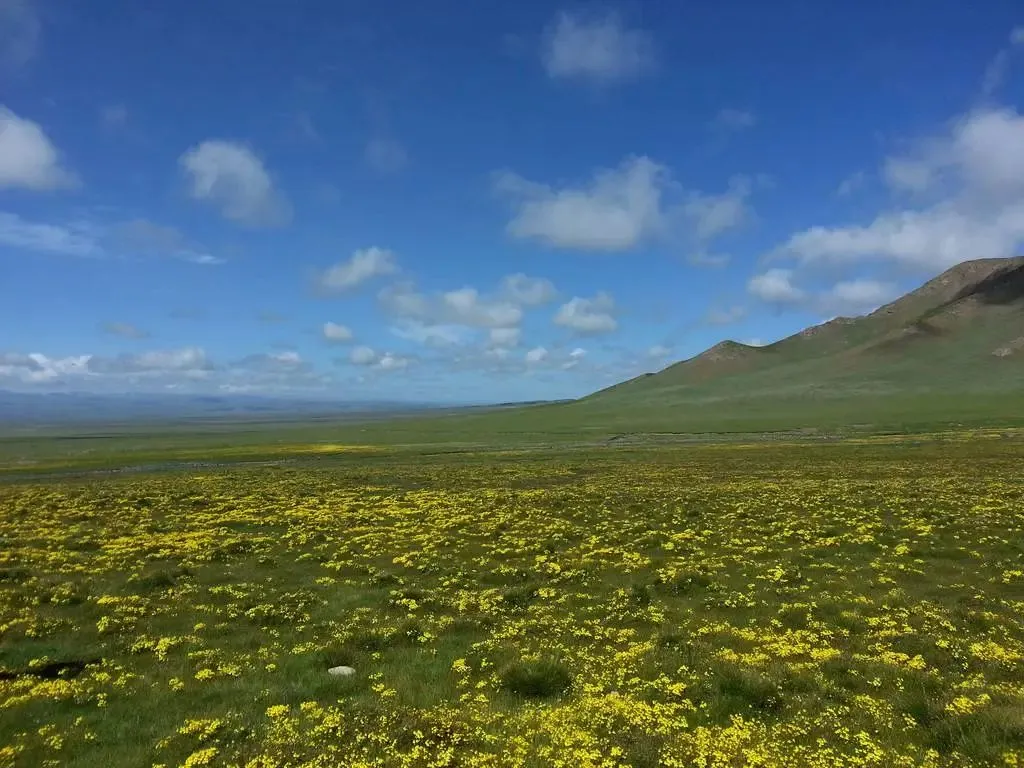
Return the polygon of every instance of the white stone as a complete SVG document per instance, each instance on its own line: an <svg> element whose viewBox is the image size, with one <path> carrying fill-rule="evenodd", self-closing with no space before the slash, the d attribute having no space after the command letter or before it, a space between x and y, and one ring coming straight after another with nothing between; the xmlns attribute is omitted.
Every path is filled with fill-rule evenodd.
<svg viewBox="0 0 1024 768"><path fill-rule="evenodd" d="M328 669L328 673L334 676L346 677L353 676L356 672L355 668L348 666L336 666Z"/></svg>

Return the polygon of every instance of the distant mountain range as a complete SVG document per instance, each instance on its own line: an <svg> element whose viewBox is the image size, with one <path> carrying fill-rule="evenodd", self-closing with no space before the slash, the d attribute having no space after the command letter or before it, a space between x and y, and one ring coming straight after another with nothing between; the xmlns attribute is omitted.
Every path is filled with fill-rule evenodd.
<svg viewBox="0 0 1024 768"><path fill-rule="evenodd" d="M26 393L0 390L0 424L20 425L94 422L101 423L177 419L255 418L276 419L295 417L338 416L378 416L388 414L409 414L445 408L436 404L381 401L355 402L336 402L289 398L240 395L217 396L213 395L106 394L74 392L62 393Z"/></svg>
<svg viewBox="0 0 1024 768"><path fill-rule="evenodd" d="M1020 393L1024 403L1024 257L968 261L956 266L899 299L863 317L833 319L766 346L756 347L726 340L692 358L602 390L577 402L604 409L658 403L661 407L677 404L764 398L878 396L919 393L977 396Z"/></svg>

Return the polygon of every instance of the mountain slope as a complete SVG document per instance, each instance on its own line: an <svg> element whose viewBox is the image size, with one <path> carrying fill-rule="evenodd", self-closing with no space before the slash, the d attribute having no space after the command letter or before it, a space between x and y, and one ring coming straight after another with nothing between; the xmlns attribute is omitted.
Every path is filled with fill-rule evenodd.
<svg viewBox="0 0 1024 768"><path fill-rule="evenodd" d="M669 406L773 397L838 397L922 392L973 394L1024 391L1024 257L1009 259L987 259L962 263L895 301L863 317L834 319L763 347L752 347L728 341L654 374L642 376L601 391L577 402L592 408Z"/></svg>

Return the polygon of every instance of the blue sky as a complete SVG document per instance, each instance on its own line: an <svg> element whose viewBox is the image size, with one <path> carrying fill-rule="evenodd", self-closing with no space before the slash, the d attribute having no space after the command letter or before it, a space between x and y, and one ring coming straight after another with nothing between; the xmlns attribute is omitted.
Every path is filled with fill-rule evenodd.
<svg viewBox="0 0 1024 768"><path fill-rule="evenodd" d="M1019 253L1024 237L1024 17L1018 2L992 0L974 9L959 1L837 4L783 2L555 4L540 2L182 2L0 0L0 388L34 391L254 392L349 399L382 398L471 402L576 396L690 356L725 338L764 344L834 316L867 312L962 260Z"/></svg>

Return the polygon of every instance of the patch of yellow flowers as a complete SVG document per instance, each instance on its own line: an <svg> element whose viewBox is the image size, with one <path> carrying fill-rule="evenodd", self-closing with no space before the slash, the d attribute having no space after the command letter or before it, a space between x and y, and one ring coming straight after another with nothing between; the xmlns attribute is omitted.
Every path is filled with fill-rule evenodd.
<svg viewBox="0 0 1024 768"><path fill-rule="evenodd" d="M994 440L968 444L951 433L949 452L899 453L884 439L843 447L724 447L570 455L554 463L518 453L452 463L426 459L267 470L248 469L0 487L0 765L109 765L124 747L118 720L134 722L145 749L124 753L125 764L254 768L514 766L720 768L936 768L1024 764L1024 603L1020 565L1024 501L1017 455ZM571 682L536 694L508 683L515 669L557 669ZM357 667L353 678L332 678L325 670L340 663ZM323 444L303 452L358 453L357 447Z"/></svg>

